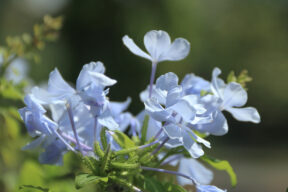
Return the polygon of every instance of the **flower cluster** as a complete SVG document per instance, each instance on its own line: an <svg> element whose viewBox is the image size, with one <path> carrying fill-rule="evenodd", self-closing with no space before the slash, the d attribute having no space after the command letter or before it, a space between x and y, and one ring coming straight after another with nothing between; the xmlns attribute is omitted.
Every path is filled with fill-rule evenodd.
<svg viewBox="0 0 288 192"><path fill-rule="evenodd" d="M105 69L104 65L100 62L92 62L83 66L76 83L76 89L70 86L62 77L58 70L56 69L50 73L47 90L35 86L30 93L26 96L24 100L27 106L19 110L20 113L27 127L28 133L33 137L38 137L34 141L25 146L24 149L33 149L37 147L44 148L44 152L42 152L39 159L41 163L57 164L61 164L63 154L69 150L74 151L78 150L84 155L88 155L93 147L94 141L99 140L101 130L105 127L111 130L119 130L124 131L133 121L133 117L129 112L124 112L130 103L129 97L126 102L110 102L107 97L109 91L106 87L114 85L116 81L104 75ZM49 109L50 117L46 114Z"/></svg>
<svg viewBox="0 0 288 192"><path fill-rule="evenodd" d="M24 147L24 149L32 149L39 148L43 151L40 155L39 159L41 163L56 164L61 164L63 154L70 151L98 159L103 157L100 152L94 152L94 143L103 140L100 136L104 129L105 138L115 155L128 154L133 151L142 150L146 148L153 151L146 150L146 156L152 156L153 167L146 167L150 163L145 163L143 152L138 154L137 158L142 155L137 162L142 170L164 172L177 175L180 185L193 184L198 192L220 192L224 190L209 185L213 177L213 173L205 167L196 159L205 155L202 146L210 148L210 143L206 137L210 135L222 136L228 132L228 123L222 112L227 110L236 120L260 123L260 117L256 109L252 107L243 107L247 101L247 92L238 82L225 83L219 76L221 72L217 67L212 71L212 80L208 81L193 74L187 74L180 83L176 74L170 72L160 76L154 84L157 64L163 61L177 61L185 58L191 49L188 41L182 38L178 38L171 43L169 35L163 31L149 31L144 38L144 43L148 53L142 51L129 36L123 36L123 43L131 52L152 62L152 68L150 82L146 89L139 95L146 108L135 117L130 113L125 111L132 99L128 98L125 102L113 102L108 100L109 87L115 84L116 80L110 78L105 75L105 68L101 62L94 62L84 65L78 77L75 88L68 84L62 77L57 69L51 72L47 89L35 87L25 98L26 107L19 110L20 114L26 125L29 134L36 139ZM136 147L125 149L113 135L117 131L124 132L129 127L128 133L135 139ZM175 172L157 168L166 164L179 165L179 171ZM130 161L127 156L123 156L125 160ZM134 187L134 191L142 191ZM103 142L101 148L105 149ZM145 142L139 143L139 139ZM118 168L122 166L118 163Z"/></svg>

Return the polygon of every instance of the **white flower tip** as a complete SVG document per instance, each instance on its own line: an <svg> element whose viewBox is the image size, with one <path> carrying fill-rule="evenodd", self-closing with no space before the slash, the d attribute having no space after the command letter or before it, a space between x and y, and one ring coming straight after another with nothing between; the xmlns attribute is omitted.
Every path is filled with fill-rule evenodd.
<svg viewBox="0 0 288 192"><path fill-rule="evenodd" d="M123 36L122 40L125 45L125 41L126 42L130 40L132 39L128 37L130 36L126 35L124 36Z"/></svg>
<svg viewBox="0 0 288 192"><path fill-rule="evenodd" d="M216 66L213 70L213 75L217 76L221 74L221 70L217 67Z"/></svg>

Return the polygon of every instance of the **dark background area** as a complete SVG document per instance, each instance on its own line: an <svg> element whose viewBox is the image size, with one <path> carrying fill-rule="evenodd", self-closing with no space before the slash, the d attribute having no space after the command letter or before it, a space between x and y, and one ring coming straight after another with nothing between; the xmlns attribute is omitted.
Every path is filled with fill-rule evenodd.
<svg viewBox="0 0 288 192"><path fill-rule="evenodd" d="M173 39L180 37L186 38L191 44L191 51L187 59L177 62L164 62L159 64L157 76L170 71L175 72L181 79L187 73L194 73L210 80L212 69L217 66L223 71L222 76L224 80L232 69L237 73L246 68L254 79L248 86L249 99L247 105L256 107L260 112L262 120L260 124L245 123L237 122L227 113L230 128L228 134L222 137L211 137L212 149L207 152L229 160L238 174L239 184L233 191L284 191L288 184L288 144L287 140L288 76L288 1L282 0L244 0L240 1L228 0L209 1L204 0L89 0L82 1L62 0L0 0L0 45L4 44L6 35L18 35L24 32L30 32L34 23L39 22L44 14L50 14L54 16L64 15L64 25L60 38L56 43L47 45L46 49L42 54L42 64L32 64L30 74L36 85L47 80L50 71L57 67L67 81L74 83L83 65L91 61L103 61L106 67L106 74L119 82L111 88L109 96L113 100L124 100L130 95L133 100L129 110L136 114L144 107L139 98L139 93L148 85L151 66L149 62L132 54L122 43L122 38L126 33L143 49L143 38L146 32L153 29L159 29L167 31ZM215 182L227 188L227 176L220 173Z"/></svg>

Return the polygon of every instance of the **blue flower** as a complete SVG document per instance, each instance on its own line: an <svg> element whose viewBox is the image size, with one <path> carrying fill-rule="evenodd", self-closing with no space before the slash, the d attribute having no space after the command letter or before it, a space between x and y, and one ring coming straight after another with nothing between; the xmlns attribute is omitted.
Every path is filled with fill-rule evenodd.
<svg viewBox="0 0 288 192"><path fill-rule="evenodd" d="M19 110L20 115L24 122L27 128L29 134L33 137L37 137L35 140L23 147L23 150L28 150L39 149L44 148L44 152L39 156L39 161L42 163L51 164L55 164L60 165L62 162L62 158L63 154L67 151L67 145L71 147L59 134L57 131L58 129L58 124L50 119L45 115L46 111L37 101L32 95L27 95L24 100L24 101L27 106ZM50 152L53 151L53 153Z"/></svg>
<svg viewBox="0 0 288 192"><path fill-rule="evenodd" d="M156 63L164 61L177 61L185 58L188 54L190 50L190 44L186 39L180 38L175 39L175 41L171 43L171 41L170 37L167 32L159 30L160 31L153 30L148 32L147 32L144 37L144 43L145 47L149 54L143 51L135 44L133 40L126 35L122 39L125 46L134 54L149 60L153 63Z"/></svg>
<svg viewBox="0 0 288 192"><path fill-rule="evenodd" d="M199 94L200 96L201 91L210 92L210 82L204 79L193 74L186 74L181 83L182 88L183 86L183 90L184 90L186 95L193 94Z"/></svg>
<svg viewBox="0 0 288 192"><path fill-rule="evenodd" d="M157 91L163 92L155 97L153 96L145 101L145 109L150 116L157 121L164 122L163 130L170 139L167 143L171 147L175 147L183 145L193 158L197 158L204 154L202 147L198 143L204 144L205 146L210 147L210 143L195 134L193 130L189 126L189 124L196 124L201 121L206 122L207 117L200 117L206 111L202 104L199 101L199 97L196 95L185 95L181 86L178 85L178 77L173 73L168 73L159 77L156 82L156 89L160 89Z"/></svg>
<svg viewBox="0 0 288 192"><path fill-rule="evenodd" d="M24 122L27 128L27 130L30 135L30 136L34 137L38 136L42 134L48 135L52 135L54 131L57 127L57 124L45 116L44 113L46 113L46 110L38 103L37 103L35 98L31 95L27 95L24 99L24 102L27 106L19 110L20 115Z"/></svg>
<svg viewBox="0 0 288 192"><path fill-rule="evenodd" d="M190 176L192 178L197 182L201 184L210 184L213 178L213 173L212 171L208 169L198 161L196 159L188 158L190 159L185 158L181 158L178 171L183 174ZM183 186L185 185L189 185L191 184L191 180L189 180L183 177L178 176L177 179L179 184Z"/></svg>
<svg viewBox="0 0 288 192"><path fill-rule="evenodd" d="M246 104L248 98L247 93L239 83L234 82L228 83L230 84L225 84L223 80L217 77L221 74L221 70L219 68L215 68L213 71L212 78L212 84L211 88L213 93L216 97L220 99L220 104L219 109L221 110L225 110L231 113L234 118L240 121L247 121L255 123L259 123L260 121L260 116L258 112L255 108L251 107L239 108Z"/></svg>

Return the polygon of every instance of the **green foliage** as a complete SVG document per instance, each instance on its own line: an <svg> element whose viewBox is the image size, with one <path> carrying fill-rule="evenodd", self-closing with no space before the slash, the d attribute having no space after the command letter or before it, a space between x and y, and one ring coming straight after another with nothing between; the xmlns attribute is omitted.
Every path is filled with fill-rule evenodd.
<svg viewBox="0 0 288 192"><path fill-rule="evenodd" d="M144 176L144 182L143 187L144 185L144 190L148 192L188 192L184 188L178 185L174 184L170 182L162 182L155 178L150 176L146 176L145 178Z"/></svg>
<svg viewBox="0 0 288 192"><path fill-rule="evenodd" d="M201 157L201 161L202 160L207 163L213 167L218 170L222 170L227 172L230 177L230 180L231 184L233 187L236 186L237 182L237 178L235 173L232 167L228 161L224 160L219 160L212 157L210 157L206 155L205 155Z"/></svg>
<svg viewBox="0 0 288 192"><path fill-rule="evenodd" d="M167 192L187 192L184 188L180 186L175 184L167 183L165 186Z"/></svg>
<svg viewBox="0 0 288 192"><path fill-rule="evenodd" d="M19 190L24 191L31 192L35 192L33 191L38 192L36 191L40 192L38 191L47 192L53 192L47 188L43 188L39 186L25 185L23 185L19 187Z"/></svg>
<svg viewBox="0 0 288 192"><path fill-rule="evenodd" d="M47 14L43 19L43 23L34 25L33 34L29 34L25 33L20 36L10 37L9 35L6 39L6 47L1 47L0 52L3 56L3 64L0 70L0 76L3 76L5 74L6 70L13 61L18 57L22 57L30 59L34 59L35 62L39 62L39 56L37 51L44 49L46 42L52 42L56 40L59 35L59 31L62 26L62 17L53 18Z"/></svg>
<svg viewBox="0 0 288 192"><path fill-rule="evenodd" d="M157 180L152 177L144 177L144 190L150 192L161 192L165 191L165 187Z"/></svg>
<svg viewBox="0 0 288 192"><path fill-rule="evenodd" d="M136 146L136 144L124 133L120 131L116 130L114 131L113 132L112 137L113 137L115 141L119 144L119 146L125 149Z"/></svg>
<svg viewBox="0 0 288 192"><path fill-rule="evenodd" d="M25 33L21 35L13 37L8 36L6 39L6 46L0 46L0 54L3 60L0 64L0 146L0 168L1 174L0 178L1 188L4 187L3 190L9 192L14 190L17 183L24 184L20 187L21 191L38 191L42 189L34 186L37 185L42 186L48 182L46 179L51 180L52 176L43 175L43 170L39 166L37 161L36 165L30 158L28 161L24 161L23 155L20 149L27 141L23 129L21 122L20 124L21 119L18 113L18 109L23 106L24 90L27 85L25 78L19 83L15 83L6 79L6 76L11 63L18 58L32 59L36 62L39 62L39 51L44 49L45 43L55 41L57 38L62 25L62 17L54 18L49 16L45 16L42 24L35 25L32 35ZM64 169L58 170L57 173L62 173ZM16 74L22 71L12 71ZM47 171L50 173L56 173L55 171ZM71 191L71 188L67 187L67 191ZM66 184L62 183L64 189ZM5 186L1 186L3 182Z"/></svg>
<svg viewBox="0 0 288 192"><path fill-rule="evenodd" d="M75 179L75 185L76 189L79 189L85 186L85 185L92 184L96 184L100 182L104 182L107 183L108 181L108 177L101 177L85 173L83 173L78 175L77 175Z"/></svg>

